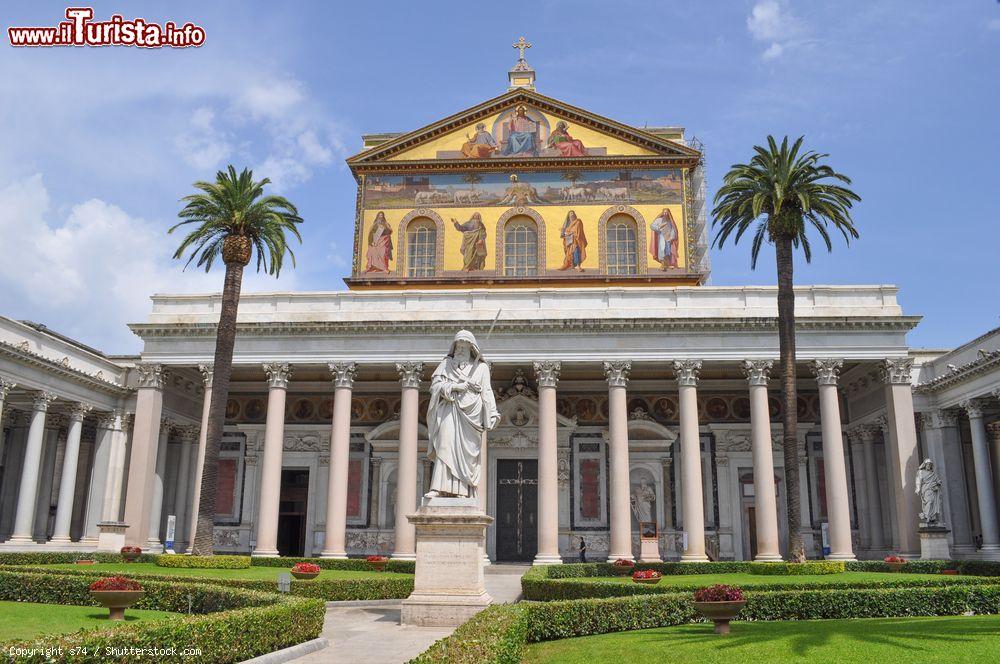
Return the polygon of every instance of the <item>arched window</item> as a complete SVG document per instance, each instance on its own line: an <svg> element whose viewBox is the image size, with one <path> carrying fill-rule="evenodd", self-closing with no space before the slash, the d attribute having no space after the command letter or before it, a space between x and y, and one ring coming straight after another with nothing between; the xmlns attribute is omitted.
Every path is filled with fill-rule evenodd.
<svg viewBox="0 0 1000 664"><path fill-rule="evenodd" d="M636 225L634 220L626 214L615 215L607 221L606 236L607 274L629 276L638 274L638 258Z"/></svg>
<svg viewBox="0 0 1000 664"><path fill-rule="evenodd" d="M435 277L437 231L434 223L430 219L422 218L412 221L407 228L407 244L406 248L407 262L407 277Z"/></svg>
<svg viewBox="0 0 1000 664"><path fill-rule="evenodd" d="M536 276L538 272L538 235L534 221L525 217L517 217L506 223L504 241L504 276Z"/></svg>

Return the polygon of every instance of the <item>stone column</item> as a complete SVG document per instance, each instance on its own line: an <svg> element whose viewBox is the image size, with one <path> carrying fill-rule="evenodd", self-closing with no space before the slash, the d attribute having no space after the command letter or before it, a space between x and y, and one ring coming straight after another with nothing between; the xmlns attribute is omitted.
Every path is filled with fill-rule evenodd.
<svg viewBox="0 0 1000 664"><path fill-rule="evenodd" d="M193 487L191 491L190 513L187 537L189 544L193 545L197 529L197 524L200 507L201 488L206 451L208 422L211 403L214 364L203 364L198 367L203 377L204 386L202 418L198 438L198 445L193 476Z"/></svg>
<svg viewBox="0 0 1000 664"><path fill-rule="evenodd" d="M110 441L108 478L105 485L104 506L101 521L120 521L122 494L124 480L128 430L133 424L133 414L116 411L112 415L113 420Z"/></svg>
<svg viewBox="0 0 1000 664"><path fill-rule="evenodd" d="M46 415L49 407L57 395L47 392L37 392L33 398L33 407L26 444L18 495L15 520L12 535L8 541L13 544L32 544L36 502L38 493L40 467L43 449Z"/></svg>
<svg viewBox="0 0 1000 664"><path fill-rule="evenodd" d="M822 359L813 361L813 369L817 378L819 393L827 510L829 525L830 552L826 557L830 560L855 560L852 543L849 498L837 381L842 361L834 359Z"/></svg>
<svg viewBox="0 0 1000 664"><path fill-rule="evenodd" d="M124 521L128 526L125 537L126 545L147 546L155 482L156 461L162 412L164 376L162 366L152 364L140 364L135 367L137 372L138 384L126 494L125 516Z"/></svg>
<svg viewBox="0 0 1000 664"><path fill-rule="evenodd" d="M609 430L610 464L609 491L610 504L609 517L610 523L609 562L619 559L633 560L631 543L630 484L630 477L627 420L627 406L626 387L632 363L622 361L604 362L604 370L609 387Z"/></svg>
<svg viewBox="0 0 1000 664"><path fill-rule="evenodd" d="M63 464L52 540L52 544L67 544L71 542L70 533L74 499L76 488L77 471L83 419L92 407L78 403L72 406L69 411L69 426L63 460Z"/></svg>
<svg viewBox="0 0 1000 664"><path fill-rule="evenodd" d="M406 517L416 512L418 437L418 419L419 389L423 371L423 362L404 362L395 364L401 383L401 398L395 524L394 549L392 555L393 559L414 560L416 555L415 527Z"/></svg>
<svg viewBox="0 0 1000 664"><path fill-rule="evenodd" d="M278 556L277 543L277 535L283 450L286 394L291 371L290 364L269 363L262 366L268 377L268 401L265 425L265 434L257 529L256 546L253 552L254 556L271 557Z"/></svg>
<svg viewBox="0 0 1000 664"><path fill-rule="evenodd" d="M103 519L104 507L104 498L109 475L110 453L112 445L111 436L117 421L116 412L109 413L103 412L97 415L93 460L91 471L85 515L84 533L82 541L96 547L98 540L98 533L97 523Z"/></svg>
<svg viewBox="0 0 1000 664"><path fill-rule="evenodd" d="M152 479L153 483L151 499L148 538L145 547L156 553L162 553L164 544L160 538L160 527L162 519L164 487L164 482L170 433L173 425L170 419L162 418L160 424L160 433L156 456L155 472Z"/></svg>
<svg viewBox="0 0 1000 664"><path fill-rule="evenodd" d="M381 475L381 471L382 457L374 456L370 457L371 477L371 497L369 517L369 523L378 530L382 530L383 525L381 517L380 519L381 504L380 489L382 480Z"/></svg>
<svg viewBox="0 0 1000 664"><path fill-rule="evenodd" d="M919 453L912 397L911 378L912 360L905 358L895 359L886 359L882 368L883 377L886 383L885 389L888 427L890 443L893 447L893 489L895 493L896 521L900 553L905 557L916 557L920 555L920 544L918 530L918 517L920 510L920 501L915 489L916 476L919 463Z"/></svg>
<svg viewBox="0 0 1000 664"><path fill-rule="evenodd" d="M995 421L986 426L990 442L990 447L992 451L992 458L991 463L994 491L994 496L1000 496L1000 421Z"/></svg>
<svg viewBox="0 0 1000 664"><path fill-rule="evenodd" d="M188 523L186 519L188 504L191 475L191 462L192 452L198 438L199 428L195 426L184 426L178 428L180 439L180 455L178 463L177 482L174 504L175 524L175 550L179 549L178 544L184 542L189 543L190 541L186 536L188 529Z"/></svg>
<svg viewBox="0 0 1000 664"><path fill-rule="evenodd" d="M4 407L6 398L8 394L17 384L13 382L0 377L0 456L2 456L3 450L3 435L2 437L3 425Z"/></svg>
<svg viewBox="0 0 1000 664"><path fill-rule="evenodd" d="M533 564L538 565L558 564L562 562L559 552L559 539L558 460L557 421L556 387L562 365L556 361L543 361L533 363L538 385L538 505L537 509L538 547ZM632 540L629 532L629 548Z"/></svg>
<svg viewBox="0 0 1000 664"><path fill-rule="evenodd" d="M680 557L682 561L702 562L708 560L705 550L705 523L700 438L697 405L697 385L702 362L693 360L674 361L674 370L678 386L678 396L680 427L682 505L683 530L687 537L687 546Z"/></svg>
<svg viewBox="0 0 1000 664"><path fill-rule="evenodd" d="M878 479L878 467L875 454L874 443L876 428L872 426L863 425L856 428L856 432L862 443L865 480L866 501L868 509L867 518L869 534L869 549L880 550L886 548L882 515L882 505Z"/></svg>
<svg viewBox="0 0 1000 664"><path fill-rule="evenodd" d="M769 360L748 361L743 362L743 370L748 380L750 397L752 448L756 519L757 561L781 561L774 469L771 429L768 401L768 389L769 373L774 363Z"/></svg>
<svg viewBox="0 0 1000 664"><path fill-rule="evenodd" d="M320 557L346 559L346 520L349 473L351 399L357 368L354 363L329 363L329 369L333 377L334 389L334 400L331 437L331 446L328 485L325 543ZM403 482L401 473L397 473L397 483Z"/></svg>
<svg viewBox="0 0 1000 664"><path fill-rule="evenodd" d="M983 406L980 400L967 400L960 405L968 414L972 439L974 467L981 526L982 544L980 552L993 554L1000 550L1000 534L998 534L997 505L992 480L986 431L983 419Z"/></svg>

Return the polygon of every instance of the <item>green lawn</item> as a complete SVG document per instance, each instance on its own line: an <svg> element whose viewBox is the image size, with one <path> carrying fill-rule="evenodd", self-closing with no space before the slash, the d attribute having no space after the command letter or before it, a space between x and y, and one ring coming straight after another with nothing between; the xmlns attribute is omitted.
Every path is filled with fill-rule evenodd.
<svg viewBox="0 0 1000 664"><path fill-rule="evenodd" d="M104 607L61 605L21 602L0 601L0 641L28 639L45 634L69 633L82 629L105 628L123 624L133 624L137 621L159 620L180 616L180 614L162 611L127 609L125 622L113 622L108 619L108 610Z"/></svg>
<svg viewBox="0 0 1000 664"><path fill-rule="evenodd" d="M701 587L716 584L736 585L747 589L756 585L770 585L789 584L793 585L810 584L820 585L850 583L872 583L901 580L929 580L962 582L963 577L934 574L900 574L873 572L842 572L844 573L821 575L758 575L747 573L673 575L664 575L657 586ZM614 577L576 577L569 579L551 579L556 582L605 582L629 584L633 583L631 576L616 576Z"/></svg>
<svg viewBox="0 0 1000 664"><path fill-rule="evenodd" d="M715 636L710 624L703 623L584 637L532 644L527 650L524 662L566 663L627 662L631 664L674 662L697 662L701 664L755 662L877 663L1000 662L1000 616L960 616L770 622L734 622L730 636Z"/></svg>
<svg viewBox="0 0 1000 664"><path fill-rule="evenodd" d="M280 574L288 572L290 568L255 566L243 569L170 568L158 566L154 563L101 563L90 565L81 565L70 563L34 566L35 569L61 569L99 572L105 574L119 574L130 576L149 574L221 579L266 580L272 580L276 582ZM388 572L331 570L323 569L318 579L354 579L382 577L399 577L412 578L413 575Z"/></svg>

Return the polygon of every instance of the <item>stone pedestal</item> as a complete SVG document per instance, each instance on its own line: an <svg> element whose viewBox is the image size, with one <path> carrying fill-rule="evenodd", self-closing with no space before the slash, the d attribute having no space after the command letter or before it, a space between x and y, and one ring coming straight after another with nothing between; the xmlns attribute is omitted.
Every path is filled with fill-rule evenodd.
<svg viewBox="0 0 1000 664"><path fill-rule="evenodd" d="M97 524L99 531L97 550L103 552L110 552L119 553L121 548L125 545L125 534L128 527L128 523L115 521L102 521Z"/></svg>
<svg viewBox="0 0 1000 664"><path fill-rule="evenodd" d="M401 623L422 626L458 626L493 602L485 589L483 567L485 544L485 529L494 520L481 510L478 500L474 498L437 498L423 498L421 508L406 518L415 526L416 542L416 564L413 593L402 602Z"/></svg>
<svg viewBox="0 0 1000 664"><path fill-rule="evenodd" d="M951 560L951 555L948 537L950 531L947 527L941 526L921 526L918 530L920 539L921 559L928 560Z"/></svg>
<svg viewBox="0 0 1000 664"><path fill-rule="evenodd" d="M639 562L646 563L660 563L662 560L659 554L659 543L658 539L646 538L640 538L640 549Z"/></svg>

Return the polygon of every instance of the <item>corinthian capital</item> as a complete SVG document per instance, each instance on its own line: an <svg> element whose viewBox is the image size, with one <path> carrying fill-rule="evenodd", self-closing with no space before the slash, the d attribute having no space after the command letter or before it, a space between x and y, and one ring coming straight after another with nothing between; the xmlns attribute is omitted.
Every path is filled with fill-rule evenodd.
<svg viewBox="0 0 1000 664"><path fill-rule="evenodd" d="M909 358L889 358L884 360L883 366L881 368L881 374L884 381L889 384L911 385L912 379L912 371L913 361Z"/></svg>
<svg viewBox="0 0 1000 664"><path fill-rule="evenodd" d="M400 362L395 365L400 377L401 386L404 388L419 388L423 373L424 364L421 362ZM354 376L352 373L351 383L353 386ZM333 371L331 364L331 372Z"/></svg>
<svg viewBox="0 0 1000 664"><path fill-rule="evenodd" d="M559 379L562 364L558 361L538 361L533 363L533 367L537 378L539 387L556 387ZM607 368L608 363L604 363Z"/></svg>
<svg viewBox="0 0 1000 664"><path fill-rule="evenodd" d="M812 364L812 369L817 379L818 385L836 385L838 380L840 368L842 367L844 361L837 359L815 359Z"/></svg>
<svg viewBox="0 0 1000 664"><path fill-rule="evenodd" d="M344 388L353 389L354 382L356 378L357 370L356 364L352 362L337 362L327 364L331 373L333 382L335 388Z"/></svg>
<svg viewBox="0 0 1000 664"><path fill-rule="evenodd" d="M212 389L213 380L214 364L199 364L199 370L203 378L204 387L207 389Z"/></svg>
<svg viewBox="0 0 1000 664"><path fill-rule="evenodd" d="M607 381L610 387L625 387L628 381L631 368L631 363L626 361L604 361L603 366Z"/></svg>
<svg viewBox="0 0 1000 664"><path fill-rule="evenodd" d="M983 415L984 405L980 399L970 399L959 403L960 407L966 410L967 414L970 419L975 418L981 418Z"/></svg>
<svg viewBox="0 0 1000 664"><path fill-rule="evenodd" d="M287 363L264 363L263 369L267 375L268 388L279 388L283 389L287 388L290 377L292 373L292 367Z"/></svg>
<svg viewBox="0 0 1000 664"><path fill-rule="evenodd" d="M773 361L769 360L745 360L742 364L742 370L748 381L749 385L754 386L767 386L770 378L770 372L773 366Z"/></svg>
<svg viewBox="0 0 1000 664"><path fill-rule="evenodd" d="M0 402L4 401L9 392L15 387L16 387L16 383L13 382L0 377Z"/></svg>
<svg viewBox="0 0 1000 664"><path fill-rule="evenodd" d="M698 382L702 363L700 360L680 360L673 363L676 380L679 386L687 386L696 387Z"/></svg>
<svg viewBox="0 0 1000 664"><path fill-rule="evenodd" d="M33 410L37 412L46 412L51 404L57 397L57 395L53 393L44 391L38 391L32 396L33 404Z"/></svg>
<svg viewBox="0 0 1000 664"><path fill-rule="evenodd" d="M141 363L135 365L137 376L138 388L150 388L162 390L164 385L163 365L155 364Z"/></svg>
<svg viewBox="0 0 1000 664"><path fill-rule="evenodd" d="M81 403L74 403L69 406L67 413L70 421L82 422L85 416L92 410L92 406Z"/></svg>
<svg viewBox="0 0 1000 664"><path fill-rule="evenodd" d="M928 415L923 420L929 428L943 428L956 426L958 422L958 414L953 410L938 409L925 414Z"/></svg>

